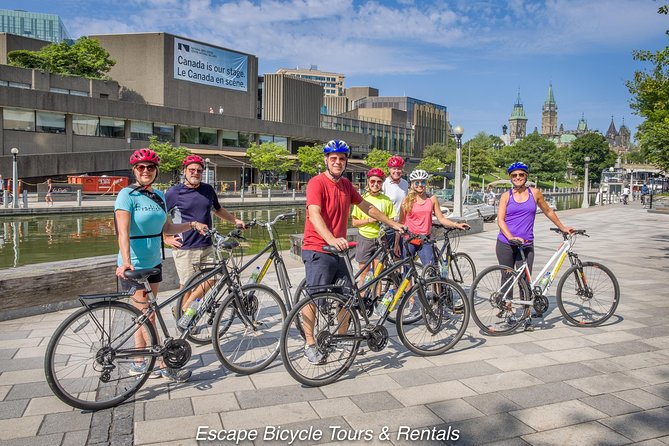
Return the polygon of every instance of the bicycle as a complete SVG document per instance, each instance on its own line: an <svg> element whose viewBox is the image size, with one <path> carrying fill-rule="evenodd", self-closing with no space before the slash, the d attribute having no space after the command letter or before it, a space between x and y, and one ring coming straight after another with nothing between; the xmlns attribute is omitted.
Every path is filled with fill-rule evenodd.
<svg viewBox="0 0 669 446"><path fill-rule="evenodd" d="M267 229L270 240L262 250L237 270L239 275L243 272L258 259L269 252L269 256L261 268L259 274L254 283L261 283L273 262L279 286L283 293L285 307L289 312L292 307L291 294L292 287L285 264L280 252L277 239L273 228L276 223L296 216L296 212L289 212L275 217L271 222L254 219L244 224L248 228L259 226ZM196 329L186 335L186 339L198 345L205 345L211 343L213 321L216 313L217 305L213 305L207 312L208 318L198 325ZM212 264L205 264L193 265L200 270L188 279L183 287L188 287L210 272L222 261L220 250L214 249L216 262ZM183 300L186 299L186 294L178 299L175 308L175 316L177 320L183 315ZM245 240L240 231L232 231L228 236L239 240Z"/></svg>
<svg viewBox="0 0 669 446"><path fill-rule="evenodd" d="M524 254L521 248L522 264L515 268L499 265L486 268L475 279L470 292L472 315L475 322L484 333L490 335L503 335L514 332L524 321L526 330L532 330L531 308L535 311L536 317L540 317L549 309L549 302L545 294L555 279L565 259L569 259L571 265L559 280L556 295L557 305L564 318L570 323L577 326L599 326L613 315L619 302L620 290L617 279L608 268L597 262L582 262L572 249L578 234L586 236L586 230L578 230L570 234L561 232L557 227L550 229L563 235L563 242L533 281ZM523 243L512 240L512 245L519 247ZM520 297L514 299L514 292Z"/></svg>
<svg viewBox="0 0 669 446"><path fill-rule="evenodd" d="M358 282L363 271L367 271L366 283L375 277L378 277L383 268L387 265L391 265L395 260L394 254L390 248L385 234L388 228L385 224L381 224L379 234L375 240L376 250L369 260L354 274L353 279ZM369 316L373 314L374 310L383 296L391 286L395 289L398 289L402 280L401 272L397 271L380 281L376 287L367 288L362 295L360 300L362 305ZM306 278L303 278L297 287L293 299L293 306L310 294L307 290L306 282ZM416 321L420 316L405 316L405 323L411 323ZM387 320L391 323L396 323L395 312L389 313ZM353 250L349 250L349 261L352 257ZM419 269L423 267L418 264L415 266ZM377 262L376 266L372 265Z"/></svg>
<svg viewBox="0 0 669 446"><path fill-rule="evenodd" d="M81 295L79 300L83 307L66 318L55 331L47 347L44 364L47 381L54 394L65 403L84 410L99 410L115 406L135 394L147 380L153 369L157 358L161 356L167 368L180 369L191 359L191 346L185 339L189 331L205 313L225 295L216 314L214 322L216 336L212 340L217 355L227 367L233 361L237 369L249 373L260 370L273 361L278 354L279 333L286 312L280 297L269 287L259 284L240 286L238 276L228 271L225 260L197 281L179 291L159 305L146 279L160 270L154 268L129 270L124 273L126 277L143 283L147 290L148 304L146 309L140 310L129 303L119 301L131 297L135 292ZM204 296L196 314L182 333L176 337L171 337L160 310L216 276L215 284ZM232 249L238 245L238 241L226 240L213 229L207 232L213 239L217 249ZM151 320L153 314L162 331L164 342L158 342L156 328ZM135 347L135 337L144 337L147 346L143 348ZM142 366L143 372L130 371L133 364Z"/></svg>
<svg viewBox="0 0 669 446"><path fill-rule="evenodd" d="M444 353L455 345L465 332L469 317L469 302L462 288L450 279L424 278L418 273L413 257L408 257L384 268L378 275L360 287L356 283L352 265L346 250L341 252L330 246L323 246L324 251L344 257L351 286L333 285L306 288L311 294L298 302L287 316L281 336L281 353L284 364L291 376L299 382L308 386L321 386L334 382L349 369L357 354L360 343L365 341L370 351L378 352L387 346L389 334L384 324L389 314L397 307L396 325L400 340L408 349L419 355L430 356ZM387 309L375 322L371 321L361 302L364 293L392 275L405 270L400 285L388 305ZM311 363L304 357L305 339L303 315L311 313L314 317L313 336L318 350L323 356L323 362L316 365ZM413 310L419 315L415 323L406 323L403 316ZM408 234L408 238L402 241L405 245L412 239L427 240L423 235Z"/></svg>
<svg viewBox="0 0 669 446"><path fill-rule="evenodd" d="M474 263L472 259L468 254L461 252L456 252L457 247L453 247L452 237L450 235L457 228L447 228L435 221L432 226L443 230L444 244L439 248L436 242L432 242L433 254L436 263L428 265L423 268L423 274L427 277L437 277L450 278L458 284L467 292L471 287L473 281L476 276L476 271Z"/></svg>

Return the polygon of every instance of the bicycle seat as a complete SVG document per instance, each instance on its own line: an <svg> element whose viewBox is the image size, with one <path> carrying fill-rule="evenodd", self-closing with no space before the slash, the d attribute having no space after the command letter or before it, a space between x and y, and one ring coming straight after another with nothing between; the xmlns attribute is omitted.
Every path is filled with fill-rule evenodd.
<svg viewBox="0 0 669 446"><path fill-rule="evenodd" d="M148 277L160 273L160 268L138 268L138 269L131 271L128 269L122 272L126 279L131 279L140 282L144 281Z"/></svg>
<svg viewBox="0 0 669 446"><path fill-rule="evenodd" d="M357 246L357 242L348 242L348 248L342 251L339 251L336 247L328 245L323 245L323 249L325 252L339 255L343 255L349 250Z"/></svg>

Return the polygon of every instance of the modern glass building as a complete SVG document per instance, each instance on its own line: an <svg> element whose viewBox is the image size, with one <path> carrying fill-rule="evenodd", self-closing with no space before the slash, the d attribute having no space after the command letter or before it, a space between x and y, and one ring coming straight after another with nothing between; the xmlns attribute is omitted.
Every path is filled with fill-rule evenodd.
<svg viewBox="0 0 669 446"><path fill-rule="evenodd" d="M12 10L0 9L0 32L3 32L57 43L63 40L69 40L70 36L62 21L59 16L51 14L37 13L28 12L20 10Z"/></svg>

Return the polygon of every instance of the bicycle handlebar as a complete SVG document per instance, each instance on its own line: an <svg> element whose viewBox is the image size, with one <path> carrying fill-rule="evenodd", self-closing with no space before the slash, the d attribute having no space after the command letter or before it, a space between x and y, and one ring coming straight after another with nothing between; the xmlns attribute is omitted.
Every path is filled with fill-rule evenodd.
<svg viewBox="0 0 669 446"><path fill-rule="evenodd" d="M297 215L296 211L278 215L271 222L262 220L254 219L250 221L245 223L246 229L257 225L264 226L269 228L275 225L279 221L285 220L289 218L293 218Z"/></svg>

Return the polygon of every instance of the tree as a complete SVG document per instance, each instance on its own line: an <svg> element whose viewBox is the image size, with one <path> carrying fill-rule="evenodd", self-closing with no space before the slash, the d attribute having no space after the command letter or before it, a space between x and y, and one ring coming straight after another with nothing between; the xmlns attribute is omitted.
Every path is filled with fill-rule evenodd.
<svg viewBox="0 0 669 446"><path fill-rule="evenodd" d="M390 152L380 149L374 149L369 152L365 159L365 165L370 168L378 168L384 171L386 175L390 174L387 165L388 159L392 156Z"/></svg>
<svg viewBox="0 0 669 446"><path fill-rule="evenodd" d="M639 115L646 119L638 128L636 136L640 147L646 151L648 161L665 171L669 171L669 46L657 52L642 50L633 52L633 60L649 63L653 66L652 71L636 71L631 81L625 82L633 97L630 106ZM663 5L658 10L659 14L667 15L669 11L669 5Z"/></svg>
<svg viewBox="0 0 669 446"><path fill-rule="evenodd" d="M516 161L524 162L530 167L530 176L533 180L538 177L541 179L560 179L565 177L567 160L562 150L558 149L554 143L546 139L535 133L532 133L506 149L502 149L506 157L503 165L507 166Z"/></svg>
<svg viewBox="0 0 669 446"><path fill-rule="evenodd" d="M263 174L265 185L268 180L270 184L275 184L279 175L291 169L294 165L293 160L289 159L290 153L287 149L274 143L267 142L260 145L256 144L247 149L246 153L249 158L251 164Z"/></svg>
<svg viewBox="0 0 669 446"><path fill-rule="evenodd" d="M589 166L589 177L596 182L600 180L602 170L612 166L615 162L616 158L616 154L610 150L608 143L605 137L598 133L588 133L578 137L572 144L569 153L569 160L577 175L583 178L585 169L584 166L585 162L584 159L586 156L590 157Z"/></svg>
<svg viewBox="0 0 669 446"><path fill-rule="evenodd" d="M437 158L432 156L428 156L423 158L420 163L416 167L416 169L421 169L426 171L430 173L434 173L438 171L444 169L445 165L442 161Z"/></svg>
<svg viewBox="0 0 669 446"><path fill-rule="evenodd" d="M179 182L180 174L182 168L182 160L191 152L185 147L174 147L170 142L160 142L156 136L149 136L149 148L155 151L161 159L161 171L171 173L173 183Z"/></svg>
<svg viewBox="0 0 669 446"><path fill-rule="evenodd" d="M297 155L300 166L300 171L301 171L310 175L314 175L325 170L323 149L321 145L315 145L313 146L299 146Z"/></svg>
<svg viewBox="0 0 669 446"><path fill-rule="evenodd" d="M97 41L84 36L78 39L71 46L64 41L47 45L36 51L19 50L8 52L8 59L9 65L33 69L37 69L57 74L79 76L99 79L104 77L115 64L115 61L111 59L109 54Z"/></svg>
<svg viewBox="0 0 669 446"><path fill-rule="evenodd" d="M423 153L423 158L427 158L430 157L438 159L441 162L446 165L455 163L456 148L455 143L449 144L448 147L444 144L440 143L435 143L431 145L424 148Z"/></svg>
<svg viewBox="0 0 669 446"><path fill-rule="evenodd" d="M492 151L493 149L493 142L490 136L485 134L484 132L480 132L470 140L466 142L462 149L463 170L467 168L471 162L470 173L482 175L495 169L495 164Z"/></svg>

